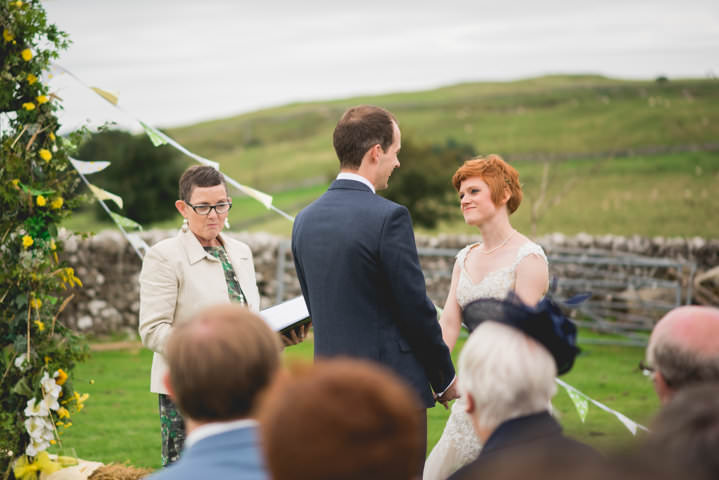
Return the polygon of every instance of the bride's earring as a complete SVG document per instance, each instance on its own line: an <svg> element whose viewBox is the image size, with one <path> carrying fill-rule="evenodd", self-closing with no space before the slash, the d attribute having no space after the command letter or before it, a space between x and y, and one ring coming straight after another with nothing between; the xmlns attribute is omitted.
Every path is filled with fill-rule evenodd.
<svg viewBox="0 0 719 480"><path fill-rule="evenodd" d="M188 221L186 217L183 221L181 228L181 230L184 234L185 233L188 231Z"/></svg>

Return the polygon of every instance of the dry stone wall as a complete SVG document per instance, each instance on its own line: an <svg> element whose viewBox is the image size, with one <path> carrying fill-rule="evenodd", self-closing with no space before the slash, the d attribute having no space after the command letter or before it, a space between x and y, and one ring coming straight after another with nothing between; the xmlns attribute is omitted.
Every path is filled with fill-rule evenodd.
<svg viewBox="0 0 719 480"><path fill-rule="evenodd" d="M96 334L124 333L136 335L139 307L139 274L142 262L118 230L107 230L89 238L64 235L65 249L64 257L75 269L84 286L68 292L76 295L59 318L69 326L81 332ZM699 238L658 238L578 235L568 236L554 234L537 239L549 255L558 250L604 250L611 252L695 262L699 273L719 265L719 240L707 240ZM261 233L230 233L231 236L248 244L253 251L256 273L263 309L276 303L278 286L278 252L284 243L286 269L280 273L285 298L290 298L300 293L288 247L288 239ZM454 260L451 254L466 245L480 239L476 236L441 235L430 237L417 237L418 248L446 249L447 256L421 256L422 267L425 272L429 295L437 305L443 305L449 286L449 278ZM173 235L177 231L149 231L140 234L149 245Z"/></svg>

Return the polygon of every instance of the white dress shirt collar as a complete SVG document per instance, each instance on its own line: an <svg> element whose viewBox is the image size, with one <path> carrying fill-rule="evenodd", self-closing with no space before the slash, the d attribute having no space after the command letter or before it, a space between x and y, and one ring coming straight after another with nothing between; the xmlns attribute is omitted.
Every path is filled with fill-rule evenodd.
<svg viewBox="0 0 719 480"><path fill-rule="evenodd" d="M376 192L374 185L367 179L361 175L349 172L340 172L336 179L339 180L352 180L360 182L366 185L370 188L373 193L377 193Z"/></svg>
<svg viewBox="0 0 719 480"><path fill-rule="evenodd" d="M223 422L212 422L201 425L192 430L187 436L184 445L185 448L189 448L199 441L205 438L227 432L232 430L257 426L258 422L253 419L242 419Z"/></svg>

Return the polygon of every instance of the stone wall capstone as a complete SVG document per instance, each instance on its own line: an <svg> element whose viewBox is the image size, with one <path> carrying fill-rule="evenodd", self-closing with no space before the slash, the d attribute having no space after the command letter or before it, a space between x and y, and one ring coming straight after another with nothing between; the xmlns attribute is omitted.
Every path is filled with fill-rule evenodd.
<svg viewBox="0 0 719 480"><path fill-rule="evenodd" d="M139 309L139 286L138 279L142 262L118 230L106 230L88 239L62 232L65 249L63 258L73 266L84 287L73 289L75 296L61 315L60 320L77 331L96 335L119 334L136 335ZM628 254L695 262L699 273L719 265L719 240L707 240L700 238L623 237L610 235L592 236L585 234L569 236L557 233L536 239L548 254L561 249L595 249ZM278 287L277 276L278 252L281 244L288 245L288 239L264 233L238 233L229 232L230 236L248 244L253 252L257 283L260 291L262 309L275 304ZM453 257L422 256L421 260L427 283L429 295L437 305L443 305L449 288L449 277L454 261ZM438 248L456 250L479 240L479 236L441 234L437 236L417 236L418 248ZM285 299L299 295L300 291L288 249L286 267L282 275ZM141 237L150 245L176 234L176 230L169 231L154 230L141 233Z"/></svg>

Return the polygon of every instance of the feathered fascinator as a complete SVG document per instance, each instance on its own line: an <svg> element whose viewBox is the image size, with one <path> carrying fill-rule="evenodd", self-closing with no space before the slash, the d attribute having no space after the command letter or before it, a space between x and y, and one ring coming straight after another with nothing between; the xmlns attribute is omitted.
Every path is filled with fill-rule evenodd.
<svg viewBox="0 0 719 480"><path fill-rule="evenodd" d="M567 373L572 367L579 349L576 345L577 329L573 321L566 316L557 302L553 300L549 294L534 307L529 306L523 303L516 294L510 292L509 296L503 300L489 298L476 300L466 305L463 311L463 321L471 333L480 324L485 321L495 321L515 328L539 342L550 352L556 363L558 374ZM561 303L567 306L574 306L589 298L590 294L581 294Z"/></svg>

